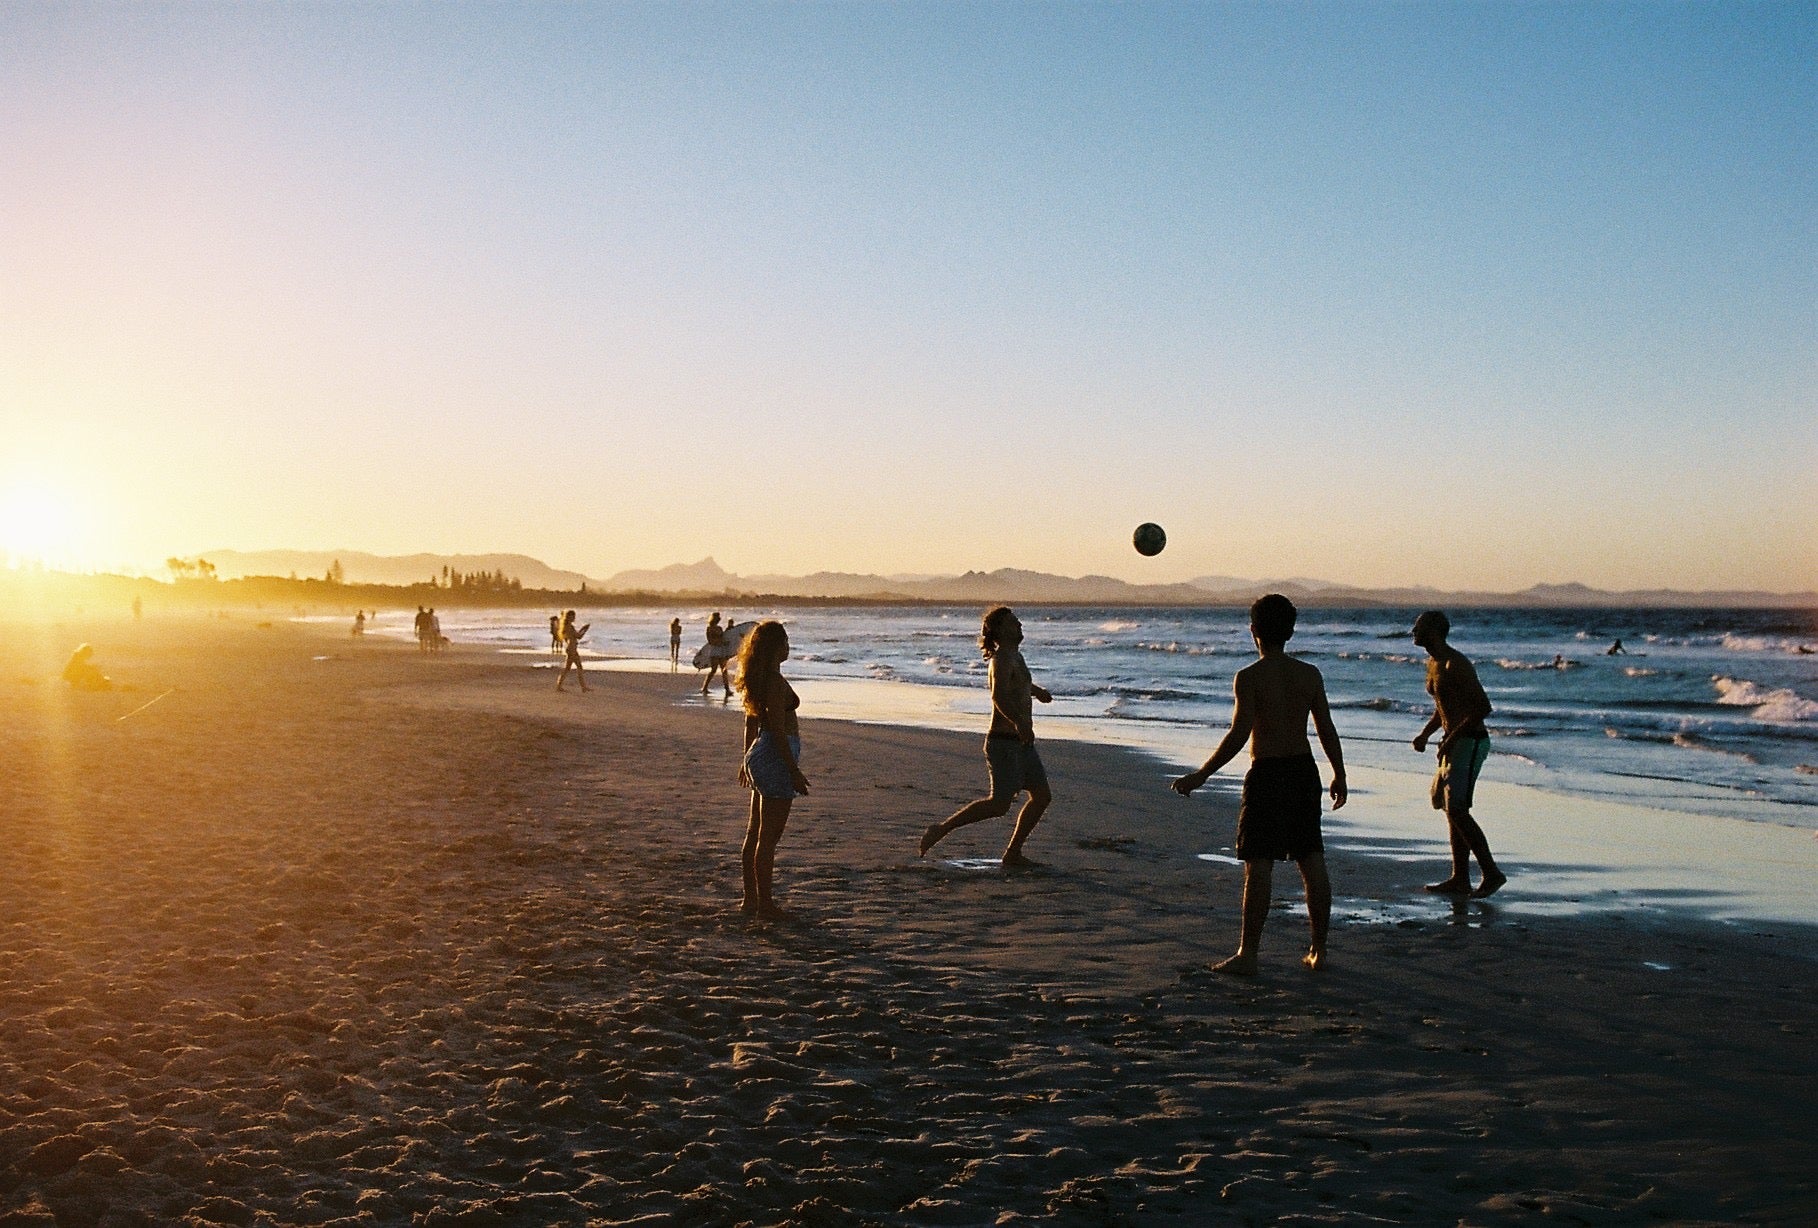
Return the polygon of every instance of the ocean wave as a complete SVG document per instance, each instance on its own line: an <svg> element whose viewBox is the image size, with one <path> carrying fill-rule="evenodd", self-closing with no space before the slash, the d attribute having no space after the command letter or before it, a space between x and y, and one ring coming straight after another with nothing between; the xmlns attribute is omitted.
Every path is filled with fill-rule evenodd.
<svg viewBox="0 0 1818 1228"><path fill-rule="evenodd" d="M1727 755L1752 764L1759 764L1759 760L1754 754L1744 751L1735 750L1717 745L1693 733L1682 731L1672 736L1671 743L1679 747Z"/></svg>
<svg viewBox="0 0 1818 1228"><path fill-rule="evenodd" d="M1183 644L1177 641L1163 642L1140 642L1132 646L1138 650L1194 656L1230 654L1225 650L1210 646Z"/></svg>
<svg viewBox="0 0 1818 1228"><path fill-rule="evenodd" d="M1718 642L1727 651L1742 653L1808 654L1813 651L1810 636L1793 637L1762 634L1741 634L1732 632L1724 634Z"/></svg>
<svg viewBox="0 0 1818 1228"><path fill-rule="evenodd" d="M1623 669L1623 673L1629 677L1646 677L1655 676L1659 671L1650 668L1629 666Z"/></svg>
<svg viewBox="0 0 1818 1228"><path fill-rule="evenodd" d="M1818 720L1818 701L1809 700L1786 688L1769 689L1746 679L1737 679L1714 674L1711 681L1719 693L1718 703L1722 705L1752 707L1755 719L1775 723L1784 723Z"/></svg>
<svg viewBox="0 0 1818 1228"><path fill-rule="evenodd" d="M1495 663L1504 670L1517 671L1561 670L1581 668L1582 662L1560 658L1543 662L1533 662L1510 658L1498 658Z"/></svg>
<svg viewBox="0 0 1818 1228"><path fill-rule="evenodd" d="M1097 630L1109 633L1114 633L1138 629L1142 625L1138 622L1114 619L1098 624Z"/></svg>

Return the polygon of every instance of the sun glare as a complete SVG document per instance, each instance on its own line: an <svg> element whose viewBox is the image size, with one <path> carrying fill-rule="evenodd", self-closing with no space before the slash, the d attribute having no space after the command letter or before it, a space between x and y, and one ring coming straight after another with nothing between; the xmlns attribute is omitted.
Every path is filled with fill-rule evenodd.
<svg viewBox="0 0 1818 1228"><path fill-rule="evenodd" d="M42 564L49 566L70 566L76 561L73 557L78 545L80 516L75 503L60 492L40 483L19 483L0 497L0 550L9 565Z"/></svg>

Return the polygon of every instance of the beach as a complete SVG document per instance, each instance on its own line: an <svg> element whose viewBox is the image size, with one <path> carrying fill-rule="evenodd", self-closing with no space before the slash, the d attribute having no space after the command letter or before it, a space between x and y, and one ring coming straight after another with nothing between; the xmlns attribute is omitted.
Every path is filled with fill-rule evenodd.
<svg viewBox="0 0 1818 1228"><path fill-rule="evenodd" d="M747 796L737 783L737 706L691 698L690 674L590 672L588 694L564 693L520 658L459 646L431 658L406 645L239 617L11 626L0 651L0 729L11 761L0 791L0 1224L490 1224L1811 1223L1818 1219L1818 1150L1809 1139L1818 979L1811 926L1721 923L1665 909L1543 913L1424 897L1418 886L1442 873L1438 818L1426 847L1344 839L1346 811L1327 820L1336 904L1330 969L1306 973L1298 877L1284 866L1254 981L1204 971L1235 947L1240 868L1204 857L1230 845L1235 793L1174 798L1155 759L1087 741L1044 744L1057 801L1029 846L1034 871L992 869L1007 822L969 827L920 860L916 837L984 786L978 735L802 717L809 797L798 801L778 858L778 891L793 920L759 926L739 914L737 864ZM54 675L84 639L122 690L72 694Z"/></svg>

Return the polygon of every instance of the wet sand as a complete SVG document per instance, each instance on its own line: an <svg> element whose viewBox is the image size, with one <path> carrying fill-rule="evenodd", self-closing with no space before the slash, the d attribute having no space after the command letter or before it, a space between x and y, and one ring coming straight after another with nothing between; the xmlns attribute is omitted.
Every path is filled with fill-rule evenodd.
<svg viewBox="0 0 1818 1228"><path fill-rule="evenodd" d="M686 701L689 675L598 674L584 696L507 657L458 649L441 656L240 621L8 628L0 652L0 885L0 1224L481 1224L1810 1223L1818 1219L1818 1168L1809 1133L1818 978L1809 928L1720 925L1653 910L1643 917L1530 915L1495 902L1452 905L1417 892L1436 864L1360 853L1337 820L1327 827L1338 908L1328 972L1303 972L1297 877L1285 866L1255 981L1204 972L1235 945L1239 869L1197 857L1229 846L1233 795L1177 800L1154 762L1115 748L1052 742L1043 749L1058 798L1020 873L973 867L1002 848L1005 821L967 828L921 861L915 839L983 785L978 737L804 719L805 766L816 792L799 803L779 859L778 888L795 921L755 927L735 907L745 796L734 781L739 716L716 702ZM129 690L80 696L49 680L76 641Z"/></svg>

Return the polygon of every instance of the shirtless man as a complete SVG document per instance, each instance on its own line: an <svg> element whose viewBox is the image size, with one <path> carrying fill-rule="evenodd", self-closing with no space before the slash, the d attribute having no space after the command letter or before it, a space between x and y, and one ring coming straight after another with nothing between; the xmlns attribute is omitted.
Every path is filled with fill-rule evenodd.
<svg viewBox="0 0 1818 1228"><path fill-rule="evenodd" d="M1319 773L1305 731L1310 716L1334 776L1329 787L1334 811L1346 804L1347 788L1340 741L1331 718L1322 676L1316 667L1286 655L1284 646L1293 633L1297 610L1285 596L1270 593L1251 606L1251 629L1260 659L1237 673L1234 680L1235 706L1230 729L1203 767L1173 781L1171 788L1187 797L1249 744L1253 763L1245 778L1234 849L1244 864L1241 941L1235 955L1213 966L1214 971L1247 976L1256 974L1259 942L1270 905L1274 860L1296 860L1304 883L1312 940L1302 963L1314 971L1325 966L1331 891L1323 854Z"/></svg>
<svg viewBox="0 0 1818 1228"><path fill-rule="evenodd" d="M1476 779L1489 754L1490 742L1484 720L1493 710L1470 660L1448 644L1449 620L1443 612L1432 609L1418 616L1411 631L1413 642L1427 651L1426 689L1435 699L1435 712L1412 742L1413 749L1423 754L1434 731L1445 731L1437 747L1438 765L1431 791L1432 806L1447 815L1452 866L1449 878L1426 886L1426 891L1484 898L1494 893L1508 881L1494 861L1482 829L1470 813ZM1474 891L1471 886L1468 863L1476 855L1482 879Z"/></svg>

